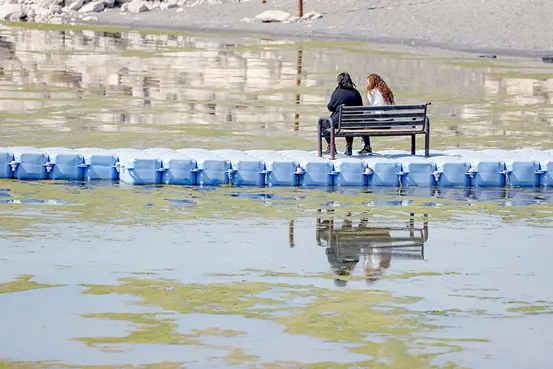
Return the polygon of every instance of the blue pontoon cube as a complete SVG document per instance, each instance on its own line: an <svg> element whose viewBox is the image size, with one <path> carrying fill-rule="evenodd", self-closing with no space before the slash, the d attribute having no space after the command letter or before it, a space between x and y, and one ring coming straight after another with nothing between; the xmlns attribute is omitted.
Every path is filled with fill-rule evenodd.
<svg viewBox="0 0 553 369"><path fill-rule="evenodd" d="M299 162L275 151L269 150L252 150L245 152L255 158L265 161L266 178L265 182L267 186L295 186L299 184L299 178L296 172L299 166Z"/></svg>
<svg viewBox="0 0 553 369"><path fill-rule="evenodd" d="M228 149L223 150L215 150L211 152L216 155L231 162L232 174L230 178L230 183L236 186L264 186L266 174L265 165L264 161L253 157L241 151Z"/></svg>
<svg viewBox="0 0 553 369"><path fill-rule="evenodd" d="M119 174L117 170L118 166L118 158L117 154L105 149L97 148L82 148L76 150L83 155L84 165L83 178L86 180L116 180L119 178Z"/></svg>
<svg viewBox="0 0 553 369"><path fill-rule="evenodd" d="M224 159L210 151L202 149L182 149L177 151L184 154L193 159L196 160L197 166L196 184L202 186L213 186L225 184L229 184L230 178L232 176L231 161Z"/></svg>
<svg viewBox="0 0 553 369"><path fill-rule="evenodd" d="M135 185L142 185L161 184L161 174L162 170L161 161L159 157L149 154L141 150L124 148L122 149L111 150L119 157L118 167L120 180L125 183Z"/></svg>
<svg viewBox="0 0 553 369"><path fill-rule="evenodd" d="M47 167L48 175L48 179L59 180L83 180L84 164L83 155L72 149L60 147L50 147L48 148L42 148L42 150L48 153L49 159Z"/></svg>
<svg viewBox="0 0 553 369"><path fill-rule="evenodd" d="M0 178L13 178L13 174L14 170L12 170L13 155L12 152L7 149L3 148L0 148Z"/></svg>
<svg viewBox="0 0 553 369"><path fill-rule="evenodd" d="M197 165L196 160L181 152L166 148L152 148L144 150L145 152L161 158L163 171L161 177L161 183L164 184L187 185L196 185L196 171Z"/></svg>
<svg viewBox="0 0 553 369"><path fill-rule="evenodd" d="M44 152L44 151L34 147L11 147L7 150L13 153L13 166L15 169L13 177L17 179L33 179L35 180L48 178L47 166L48 158L48 153Z"/></svg>

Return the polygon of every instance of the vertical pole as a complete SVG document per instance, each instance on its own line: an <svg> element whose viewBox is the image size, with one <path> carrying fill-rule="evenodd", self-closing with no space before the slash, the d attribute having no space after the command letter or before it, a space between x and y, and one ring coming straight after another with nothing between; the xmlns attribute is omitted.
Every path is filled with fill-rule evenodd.
<svg viewBox="0 0 553 369"><path fill-rule="evenodd" d="M298 0L298 15L299 17L303 17L303 0Z"/></svg>
<svg viewBox="0 0 553 369"><path fill-rule="evenodd" d="M297 66L296 83L296 87L300 87L301 83L302 63L302 49L303 48L299 47L297 53ZM300 116L298 112L296 112L295 117L294 128L295 132L299 130L299 118ZM301 97L299 91L296 95L296 105L300 104Z"/></svg>
<svg viewBox="0 0 553 369"><path fill-rule="evenodd" d="M416 149L416 137L415 135L411 135L411 155L415 155Z"/></svg>

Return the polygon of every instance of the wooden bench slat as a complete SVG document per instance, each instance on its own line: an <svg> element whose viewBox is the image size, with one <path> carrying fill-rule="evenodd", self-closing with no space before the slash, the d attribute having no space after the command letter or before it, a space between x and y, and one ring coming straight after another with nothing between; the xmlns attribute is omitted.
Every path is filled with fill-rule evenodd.
<svg viewBox="0 0 553 369"><path fill-rule="evenodd" d="M340 128L341 130L346 129L351 129L355 127L359 127L366 128L384 126L409 126L424 125L425 121L423 120L409 120L407 121L379 121L369 122L363 121L341 122Z"/></svg>
<svg viewBox="0 0 553 369"><path fill-rule="evenodd" d="M386 105L384 106L366 106L354 107L348 106L350 107L344 106L342 108L342 113L352 112L357 111L368 111L381 110L385 111L392 110L425 110L427 105Z"/></svg>
<svg viewBox="0 0 553 369"><path fill-rule="evenodd" d="M344 121L352 119L364 119L368 120L373 119L382 119L405 118L409 118L424 117L425 116L424 112L416 113L384 113L380 114L380 113L375 114L359 113L349 113L341 115L341 121Z"/></svg>
<svg viewBox="0 0 553 369"><path fill-rule="evenodd" d="M335 137L359 137L364 135L371 136L400 136L421 134L425 134L425 131L413 129L414 130L395 130L376 130L368 132L366 131L347 131L340 133L335 134Z"/></svg>

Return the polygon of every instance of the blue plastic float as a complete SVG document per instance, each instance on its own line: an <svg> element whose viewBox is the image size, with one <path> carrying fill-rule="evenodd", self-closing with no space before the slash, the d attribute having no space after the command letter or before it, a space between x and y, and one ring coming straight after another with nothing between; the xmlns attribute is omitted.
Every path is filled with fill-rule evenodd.
<svg viewBox="0 0 553 369"><path fill-rule="evenodd" d="M139 185L162 184L208 186L224 185L243 186L302 186L371 187L375 191L381 187L402 187L411 191L426 193L434 187L444 188L525 187L547 187L553 185L553 150L541 151L532 149L508 150L491 149L478 151L462 150L433 151L433 156L427 158L400 150L389 150L371 155L340 156L335 160L318 157L316 153L298 150L273 151L269 150L222 150L153 148L142 150L127 148L112 150L97 148L74 149L59 147L44 148L26 147L0 148L0 178L27 180L118 180L126 184ZM474 191L474 196L495 196L489 191Z"/></svg>
<svg viewBox="0 0 553 369"><path fill-rule="evenodd" d="M470 187L504 187L506 182L505 179L506 176L505 163L502 161L480 152L465 150L452 150L443 152L447 155L458 156L470 162L471 167L467 173L470 179Z"/></svg>
<svg viewBox="0 0 553 369"><path fill-rule="evenodd" d="M229 174L229 183L236 186L265 186L265 176L266 178L265 162L259 159L257 159L244 152L236 150L227 149L225 150L215 150L211 152L218 156L223 160L230 161L231 167Z"/></svg>
<svg viewBox="0 0 553 369"><path fill-rule="evenodd" d="M334 171L334 166L331 160L319 157L313 153L299 150L285 150L279 152L290 159L295 159L300 163L300 167L296 171L299 178L299 186L332 186L334 181L333 177L338 173Z"/></svg>
<svg viewBox="0 0 553 369"><path fill-rule="evenodd" d="M382 157L373 157L369 157L362 159L367 165L366 174L367 172L367 186L388 186L395 187L400 185L400 176L402 171L402 167L401 163L390 158Z"/></svg>
<svg viewBox="0 0 553 369"><path fill-rule="evenodd" d="M135 185L144 185L161 184L161 173L163 171L160 157L144 152L146 151L128 148L124 148L111 151L113 153L118 155L119 161L116 166L119 171L119 177L122 182Z"/></svg>
<svg viewBox="0 0 553 369"><path fill-rule="evenodd" d="M297 171L300 165L298 161L290 158L280 153L269 150L252 150L245 152L255 158L264 161L266 174L265 179L265 185L270 186L295 186L299 185L299 176Z"/></svg>
<svg viewBox="0 0 553 369"><path fill-rule="evenodd" d="M537 173L539 180L538 186L543 187L548 187L553 185L553 153L547 151L545 152L532 149L523 149L521 150L515 150L514 152L523 156L534 160L539 162L540 167Z"/></svg>
<svg viewBox="0 0 553 369"><path fill-rule="evenodd" d="M164 184L187 185L196 185L196 169L197 165L196 160L181 152L166 148L152 148L144 150L144 152L150 155L161 159L161 168L157 171L161 171L160 183Z"/></svg>
<svg viewBox="0 0 553 369"><path fill-rule="evenodd" d="M470 178L468 174L471 166L470 162L466 159L460 157L444 155L439 155L432 158L432 160L436 166L434 174L436 185L442 187L470 187Z"/></svg>
<svg viewBox="0 0 553 369"><path fill-rule="evenodd" d="M369 171L367 169L367 163L361 160L353 158L341 158L333 161L335 175L333 181L333 186L352 186L359 187L366 186L368 182Z"/></svg>
<svg viewBox="0 0 553 369"><path fill-rule="evenodd" d="M222 158L213 152L203 149L182 149L177 151L195 159L197 163L195 184L201 186L214 186L218 185L229 184L232 174L231 161Z"/></svg>
<svg viewBox="0 0 553 369"><path fill-rule="evenodd" d="M427 158L414 156L401 156L396 159L402 165L402 170L399 174L400 180L402 186L433 186L435 183L435 174L436 164Z"/></svg>
<svg viewBox="0 0 553 369"><path fill-rule="evenodd" d="M85 166L84 163L83 155L72 149L59 147L42 148L48 155L49 159L45 164L49 179L56 180L82 180Z"/></svg>
<svg viewBox="0 0 553 369"><path fill-rule="evenodd" d="M0 178L6 179L7 178L13 178L13 173L12 169L11 164L13 160L13 155L11 152L4 148L0 148Z"/></svg>
<svg viewBox="0 0 553 369"><path fill-rule="evenodd" d="M108 150L100 148L83 148L77 150L83 157L84 163L83 178L88 181L95 180L116 180L119 178L118 165L119 160L118 155Z"/></svg>
<svg viewBox="0 0 553 369"><path fill-rule="evenodd" d="M512 152L505 150L490 149L479 151L485 154L505 163L505 167L504 172L506 185L510 187L538 187L540 179L539 174L540 166L539 162L525 155L516 152Z"/></svg>
<svg viewBox="0 0 553 369"><path fill-rule="evenodd" d="M12 147L7 149L14 156L10 166L13 172L13 178L25 180L34 180L47 179L48 177L47 165L48 159L48 155L45 151L32 147Z"/></svg>

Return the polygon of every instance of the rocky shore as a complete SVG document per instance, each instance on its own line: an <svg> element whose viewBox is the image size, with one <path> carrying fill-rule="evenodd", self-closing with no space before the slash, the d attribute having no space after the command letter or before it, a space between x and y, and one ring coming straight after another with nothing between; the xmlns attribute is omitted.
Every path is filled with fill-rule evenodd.
<svg viewBox="0 0 553 369"><path fill-rule="evenodd" d="M105 25L181 31L238 32L248 34L264 34L286 37L300 37L402 43L412 46L432 46L467 51L519 54L530 56L551 56L553 52L553 42L549 36L553 23L553 3L540 0L465 0L461 2L454 0L343 0L339 3L333 0L304 0L304 16L298 17L298 0L209 0L0 0L0 20L48 23L91 23Z"/></svg>

